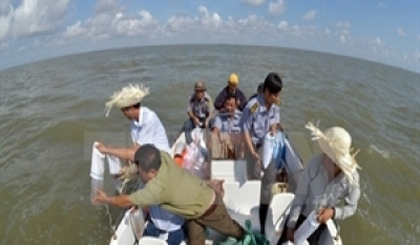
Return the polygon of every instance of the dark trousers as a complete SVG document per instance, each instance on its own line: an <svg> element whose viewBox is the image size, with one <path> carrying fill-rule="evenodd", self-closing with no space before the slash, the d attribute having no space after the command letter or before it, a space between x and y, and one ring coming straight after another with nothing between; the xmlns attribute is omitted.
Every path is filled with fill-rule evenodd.
<svg viewBox="0 0 420 245"><path fill-rule="evenodd" d="M265 234L265 226L266 218L271 200L271 189L274 183L275 183L276 177L275 165L274 164L272 160L265 170L262 166L263 171L263 175L261 179L260 200L259 218L261 231L262 234Z"/></svg>
<svg viewBox="0 0 420 245"><path fill-rule="evenodd" d="M168 237L167 241L168 245L178 245L185 239L185 235L184 231L181 226L181 228L179 229L168 233ZM153 222L150 221L147 226L143 234L143 236L148 236L157 237L166 232L159 229L155 226Z"/></svg>
<svg viewBox="0 0 420 245"><path fill-rule="evenodd" d="M257 180L261 179L261 167L256 161L253 155L251 154L249 149L247 148L249 147L245 147L245 158L247 161L247 167L248 179L251 180ZM258 153L258 151L261 146L256 146L255 149Z"/></svg>
<svg viewBox="0 0 420 245"><path fill-rule="evenodd" d="M319 240L322 233L326 228L326 226L325 224L321 224L312 234L307 240L308 241L310 245L317 245ZM287 241L287 223L288 219L287 218L286 222L283 232L277 244L277 245L281 245L283 243ZM302 215L300 215L296 223L295 230L295 232L306 219L306 217Z"/></svg>
<svg viewBox="0 0 420 245"><path fill-rule="evenodd" d="M184 129L186 141L187 144L190 144L192 141L192 137L191 133L192 131L196 126L194 122L190 117L184 124ZM206 117L202 118L198 118L199 120L202 124L201 128L205 128Z"/></svg>
<svg viewBox="0 0 420 245"><path fill-rule="evenodd" d="M188 223L188 245L205 245L206 235L205 230L206 226L227 236L231 236L237 238L238 240L242 238L244 234L244 230L235 220L231 219L220 195L216 194L216 199L214 204L210 208L208 212L199 218L187 221Z"/></svg>

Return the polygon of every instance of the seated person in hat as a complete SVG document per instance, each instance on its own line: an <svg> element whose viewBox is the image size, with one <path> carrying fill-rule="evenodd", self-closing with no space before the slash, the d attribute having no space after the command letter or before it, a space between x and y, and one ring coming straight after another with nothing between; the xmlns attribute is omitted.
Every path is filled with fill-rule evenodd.
<svg viewBox="0 0 420 245"><path fill-rule="evenodd" d="M200 81L194 85L194 94L191 95L188 101L188 106L187 111L189 118L184 125L184 130L187 144L191 144L192 140L191 132L195 127L199 127L204 128L208 126L208 119L212 117L212 102L211 98L207 92L206 93L206 88L205 83Z"/></svg>
<svg viewBox="0 0 420 245"><path fill-rule="evenodd" d="M326 227L325 223L330 219L337 220L342 220L354 215L360 197L359 176L357 171L358 165L351 150L351 137L347 131L340 127L333 127L322 132L316 127L312 123L308 123L305 127L311 131L314 141L316 139L323 153L316 155L312 158L304 169L299 181L298 185L292 205L290 215L286 224L287 227L281 237L278 244L281 244L288 240L293 241L296 229L301 225L311 212L315 212L317 216L317 221L321 224L318 228L307 240L312 245L317 244L322 232ZM339 206L340 201L344 201L344 206Z"/></svg>
<svg viewBox="0 0 420 245"><path fill-rule="evenodd" d="M224 112L221 114L215 117L215 122L212 129L211 142L212 155L213 159L238 159L242 154L243 142L242 138L240 134L241 130L239 122L241 113L237 108L238 101L233 93L227 96L227 97L224 103Z"/></svg>
<svg viewBox="0 0 420 245"><path fill-rule="evenodd" d="M236 97L238 101L238 106L237 106L240 111L242 111L245 106L246 102L247 104L247 99L245 95L238 87L239 80L238 76L234 73L232 73L229 78L227 86L220 92L216 98L214 105L215 109L219 111L223 109L224 102L229 94L234 94Z"/></svg>
<svg viewBox="0 0 420 245"><path fill-rule="evenodd" d="M121 109L122 113L131 121L130 133L133 145L127 148L116 148L107 146L102 143L97 144L98 150L104 154L110 154L118 157L126 161L134 161L134 154L136 150L146 144L152 144L161 150L169 153L171 152L168 141L165 129L156 113L142 104L143 98L149 95L149 88L142 86L134 86L130 85L117 92L112 96L110 101L106 104L108 109L107 116L109 111L114 105ZM182 227L185 220L181 217L166 211L156 205L152 205L148 209L150 216L150 221L144 232L144 235L154 236L158 236L165 232L168 236L167 240L168 244L179 244L185 237ZM120 173L124 177L128 177L137 176L137 167L132 163L129 168L123 168Z"/></svg>
<svg viewBox="0 0 420 245"><path fill-rule="evenodd" d="M262 150L263 139L272 127L280 122L280 108L277 104L282 88L283 84L279 75L275 73L269 73L265 79L263 93L248 102L243 111L240 121L242 132L244 138L246 158L248 165L248 173L250 179L261 179L261 194L259 214L261 231L264 235L264 226L269 204L271 199L271 188L275 181L276 173L273 161L264 169L261 163L261 158L260 154ZM263 177L261 178L261 172L264 172Z"/></svg>
<svg viewBox="0 0 420 245"><path fill-rule="evenodd" d="M244 231L242 227L230 217L225 206L221 195L202 180L176 165L168 154L164 151L160 151L152 145L144 145L138 149L135 155L135 163L138 167L139 171L139 176L146 184L144 188L130 195L108 196L102 191L98 190L96 196L92 201L94 204L101 203L106 203L123 207L134 205L141 207L153 205L158 205L163 209L171 213L181 216L187 220L188 232L188 244L196 245L201 245L205 244L206 236L205 230L206 226L224 235L231 236L239 240L243 237Z"/></svg>

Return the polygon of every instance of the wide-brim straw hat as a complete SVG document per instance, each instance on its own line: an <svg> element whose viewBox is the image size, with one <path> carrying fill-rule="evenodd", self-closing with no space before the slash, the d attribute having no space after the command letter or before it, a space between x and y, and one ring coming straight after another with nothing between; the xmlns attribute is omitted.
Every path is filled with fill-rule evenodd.
<svg viewBox="0 0 420 245"><path fill-rule="evenodd" d="M327 129L323 132L316 126L309 122L304 126L311 131L312 136L312 140L317 141L322 151L338 166L352 184L355 181L354 174L359 167L355 157L359 151L354 152L351 146L352 142L351 136L344 128L340 127L332 127Z"/></svg>
<svg viewBox="0 0 420 245"><path fill-rule="evenodd" d="M114 92L109 101L105 104L106 108L106 115L107 117L112 107L115 106L120 109L123 108L127 107L132 106L139 103L143 100L143 98L150 94L149 88L142 85L134 85L130 84L127 86L122 88L121 90Z"/></svg>

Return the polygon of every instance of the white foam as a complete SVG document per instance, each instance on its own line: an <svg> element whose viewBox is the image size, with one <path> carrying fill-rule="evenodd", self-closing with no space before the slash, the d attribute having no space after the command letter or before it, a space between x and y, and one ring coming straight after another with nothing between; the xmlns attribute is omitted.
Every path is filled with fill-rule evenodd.
<svg viewBox="0 0 420 245"><path fill-rule="evenodd" d="M388 159L390 157L390 153L388 151L380 149L375 145L371 143L369 146L369 153L371 153L375 152L381 155L383 158Z"/></svg>

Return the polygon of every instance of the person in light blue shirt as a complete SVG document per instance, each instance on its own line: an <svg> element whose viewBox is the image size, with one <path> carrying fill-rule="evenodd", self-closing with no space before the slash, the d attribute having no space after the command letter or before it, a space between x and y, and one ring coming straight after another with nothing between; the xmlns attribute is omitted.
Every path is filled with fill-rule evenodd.
<svg viewBox="0 0 420 245"><path fill-rule="evenodd" d="M187 113L189 118L184 124L184 128L186 143L189 144L192 142L192 137L191 133L193 129L197 127L204 128L208 127L209 122L209 118L211 118L213 109L211 97L206 91L207 90L204 82L198 81L194 86L194 94L189 97L187 109Z"/></svg>
<svg viewBox="0 0 420 245"><path fill-rule="evenodd" d="M224 102L223 109L223 113L215 117L214 124L212 128L211 145L212 143L212 157L215 159L221 158L222 159L228 159L232 158L237 159L241 157L243 153L243 141L241 135L240 118L241 112L237 109L238 101L235 94L228 94Z"/></svg>
<svg viewBox="0 0 420 245"><path fill-rule="evenodd" d="M264 226L269 203L271 198L270 192L271 187L275 180L275 171L273 162L271 162L265 170L261 165L261 157L259 152L263 143L264 138L271 128L275 128L280 122L280 107L278 106L280 93L283 85L280 76L275 73L269 73L265 79L263 86L263 93L254 98L249 101L243 111L241 118L240 123L244 138L248 165L248 174L251 179L261 179L261 171L263 171L263 176L261 180L260 215L260 222L261 232L265 233Z"/></svg>
<svg viewBox="0 0 420 245"><path fill-rule="evenodd" d="M214 122L213 131L216 131L216 133L223 133L234 134L239 133L241 132L240 123L240 117L241 113L237 108L238 101L237 100L236 96L233 94L229 94L224 102L224 113L216 117Z"/></svg>

